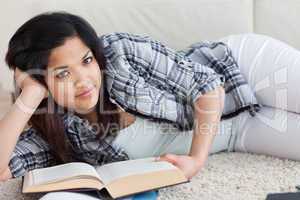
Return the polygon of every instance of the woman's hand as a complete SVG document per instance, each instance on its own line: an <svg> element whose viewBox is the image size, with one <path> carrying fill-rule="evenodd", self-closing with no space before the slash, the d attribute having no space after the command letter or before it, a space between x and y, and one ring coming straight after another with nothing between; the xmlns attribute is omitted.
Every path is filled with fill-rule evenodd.
<svg viewBox="0 0 300 200"><path fill-rule="evenodd" d="M48 96L48 92L47 88L46 88L35 80L30 77L30 75L24 72L23 72L17 68L16 68L15 72L14 77L16 81L17 86L23 91L25 90L29 91L35 91L35 94L40 95L42 96L40 97L47 98Z"/></svg>
<svg viewBox="0 0 300 200"><path fill-rule="evenodd" d="M197 159L194 157L186 155L167 154L165 154L156 159L156 161L167 161L171 163L183 171L184 175L189 179L190 179L197 174L204 165L204 161L202 162Z"/></svg>

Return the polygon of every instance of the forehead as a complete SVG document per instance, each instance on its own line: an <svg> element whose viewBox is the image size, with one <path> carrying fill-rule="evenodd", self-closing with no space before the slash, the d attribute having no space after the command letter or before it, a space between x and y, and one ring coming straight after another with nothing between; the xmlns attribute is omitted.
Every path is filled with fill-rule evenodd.
<svg viewBox="0 0 300 200"><path fill-rule="evenodd" d="M79 37L73 37L66 39L64 43L60 46L53 49L51 51L48 62L48 68L52 68L58 66L67 65L71 65L81 60L84 55L89 51L89 49L82 41Z"/></svg>

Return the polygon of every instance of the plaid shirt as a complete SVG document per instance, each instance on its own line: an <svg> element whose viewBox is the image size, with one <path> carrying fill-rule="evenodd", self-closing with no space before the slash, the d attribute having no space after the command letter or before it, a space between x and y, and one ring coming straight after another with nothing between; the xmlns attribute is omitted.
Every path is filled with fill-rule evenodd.
<svg viewBox="0 0 300 200"><path fill-rule="evenodd" d="M62 117L66 130L67 139L72 148L72 158L77 161L87 162L93 165L102 165L106 163L130 159L123 149L112 145L113 135L108 135L103 139L100 140L96 138L96 132L88 122L89 121L83 119L72 113L68 113ZM51 153L48 143L41 138L34 128L29 128L22 133L19 138L10 160L9 165L13 177L23 176L27 170L31 170L37 168L47 167L55 164L56 162L53 155Z"/></svg>
<svg viewBox="0 0 300 200"><path fill-rule="evenodd" d="M242 111L249 110L252 115L259 110L260 106L257 102L253 92L240 72L240 70L227 45L221 42L202 42L196 43L185 50L179 51L175 51L161 43L146 36L142 36L125 33L113 33L101 37L107 62L107 69L106 74L107 88L111 101L123 108L128 112L158 121L166 121L174 124L178 129L185 130L192 130L194 119L194 111L193 104L200 96L220 85L224 86L226 94L225 101L225 107L222 114L222 118L232 117Z"/></svg>
<svg viewBox="0 0 300 200"><path fill-rule="evenodd" d="M205 42L197 43L183 51L175 51L161 43L146 36L141 36L125 33L112 33L99 37L103 46L106 63L105 79L110 100L128 112L160 122L167 121L182 130L192 129L194 120L194 111L193 104L197 98L221 85L225 87L227 101L222 116L232 116L248 108L253 114L259 107L253 93L243 77L227 46L221 42ZM108 136L102 140L95 139L96 134L89 125L76 115L69 115L63 119L67 129L67 136L74 150L74 157L93 164L102 164L115 161L129 159L123 149L111 145L114 136ZM14 177L23 176L26 170L49 166L53 160L48 144L39 137L35 130L31 128L21 135L11 158L9 165Z"/></svg>

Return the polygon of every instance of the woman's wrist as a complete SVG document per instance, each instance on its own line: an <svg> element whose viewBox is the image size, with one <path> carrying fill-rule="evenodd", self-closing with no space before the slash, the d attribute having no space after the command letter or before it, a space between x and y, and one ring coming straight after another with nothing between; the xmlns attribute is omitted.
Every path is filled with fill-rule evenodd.
<svg viewBox="0 0 300 200"><path fill-rule="evenodd" d="M190 153L190 156L194 159L197 164L198 167L201 168L202 168L206 161L208 156L204 154L200 155L191 155Z"/></svg>
<svg viewBox="0 0 300 200"><path fill-rule="evenodd" d="M22 89L21 95L23 95L30 98L31 99L39 101L43 100L46 96L46 89L39 87L24 87L26 88Z"/></svg>
<svg viewBox="0 0 300 200"><path fill-rule="evenodd" d="M31 88L25 89L27 88L23 89L20 95L17 99L15 103L22 111L29 114L33 114L35 110L36 110L38 106L44 98L45 96L43 92L43 91L38 90Z"/></svg>

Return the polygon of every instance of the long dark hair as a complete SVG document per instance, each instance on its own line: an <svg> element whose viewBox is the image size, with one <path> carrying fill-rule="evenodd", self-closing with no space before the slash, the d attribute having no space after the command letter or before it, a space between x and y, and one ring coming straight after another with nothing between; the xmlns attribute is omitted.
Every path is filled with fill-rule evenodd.
<svg viewBox="0 0 300 200"><path fill-rule="evenodd" d="M105 58L103 54L103 49L95 31L89 23L79 16L64 12L48 12L36 16L32 18L20 27L12 37L9 43L8 50L6 56L6 62L10 69L15 70L16 67L25 72L36 70L46 71L49 57L52 49L62 45L66 39L74 36L78 36L86 46L90 48L94 55L100 68L103 80L105 79ZM48 142L57 162L66 162L70 160L70 149L66 139L66 129L63 122L61 113L55 112L47 112L40 114L33 114L29 122L37 131L40 136ZM97 111L98 117L98 122L105 129L100 129L98 134L99 138L108 133L103 133L104 130L110 130L110 124L118 124L119 116L116 111L117 107L109 101L107 90L105 88L105 81L101 82L100 97L97 105L99 109ZM30 75L41 84L47 87L44 75L39 73L35 73ZM48 100L44 99L39 106L40 109L48 107ZM113 111L108 114L104 114L100 112L100 108L105 108L106 111ZM54 108L57 112L59 106L54 102Z"/></svg>

